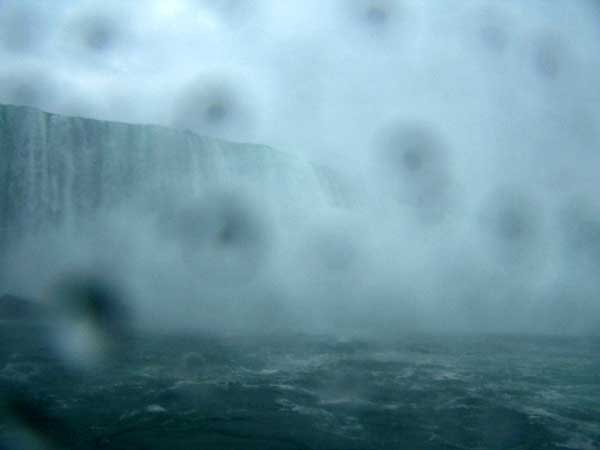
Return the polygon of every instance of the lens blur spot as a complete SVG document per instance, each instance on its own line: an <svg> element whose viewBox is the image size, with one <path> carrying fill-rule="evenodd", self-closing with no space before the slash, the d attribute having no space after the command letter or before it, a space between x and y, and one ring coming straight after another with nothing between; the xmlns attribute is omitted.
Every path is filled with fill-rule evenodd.
<svg viewBox="0 0 600 450"><path fill-rule="evenodd" d="M417 178L430 173L432 174L438 171L441 167L443 155L442 145L439 139L434 133L424 126L420 125L402 125L389 132L385 138L383 149L385 159L393 165L393 169L398 171L402 174Z"/></svg>
<svg viewBox="0 0 600 450"><path fill-rule="evenodd" d="M98 51L104 50L112 46L114 38L114 31L108 23L97 22L91 25L84 35L85 42L89 48Z"/></svg>
<svg viewBox="0 0 600 450"><path fill-rule="evenodd" d="M420 123L401 123L382 132L379 141L379 164L386 179L388 187L395 192L400 203L405 203L416 207L421 218L427 218L440 217L448 207L449 175L448 169L447 152L442 140L430 127Z"/></svg>
<svg viewBox="0 0 600 450"><path fill-rule="evenodd" d="M58 320L60 324L57 331L56 342L61 355L67 363L83 368L93 367L116 355L117 351L121 350L130 329L130 312L119 290L111 283L99 276L79 273L62 277L54 286L51 292L53 304L58 312Z"/></svg>
<svg viewBox="0 0 600 450"><path fill-rule="evenodd" d="M398 12L398 2L396 2L385 0L362 0L358 2L351 2L355 8L359 8L358 10L360 13L363 23L372 29L377 29L382 30L390 26Z"/></svg>
<svg viewBox="0 0 600 450"><path fill-rule="evenodd" d="M385 25L389 18L389 13L382 5L376 4L368 5L365 12L365 17L368 22L369 23L375 26L381 26Z"/></svg>
<svg viewBox="0 0 600 450"><path fill-rule="evenodd" d="M507 20L500 11L488 9L484 9L478 19L479 25L479 36L484 47L491 52L498 54L503 52L507 48L509 37Z"/></svg>
<svg viewBox="0 0 600 450"><path fill-rule="evenodd" d="M0 448L8 450L48 450L62 448L59 444L68 433L64 423L51 412L50 403L39 396L18 385L2 386L2 391L7 391L0 399L0 415L4 426L0 428Z"/></svg>
<svg viewBox="0 0 600 450"><path fill-rule="evenodd" d="M498 53L502 52L505 48L507 43L507 37L505 31L497 25L489 24L483 26L481 30L481 36L482 40L486 46L491 50Z"/></svg>
<svg viewBox="0 0 600 450"><path fill-rule="evenodd" d="M207 122L221 122L227 118L228 111L225 103L220 98L216 102L209 104L206 110L206 118Z"/></svg>
<svg viewBox="0 0 600 450"><path fill-rule="evenodd" d="M123 34L122 25L112 14L95 11L81 13L80 17L75 17L74 22L68 30L69 36L75 36L82 49L94 53L104 53L116 47L121 39Z"/></svg>
<svg viewBox="0 0 600 450"><path fill-rule="evenodd" d="M524 254L521 252L529 250L539 235L541 226L539 214L541 206L536 204L530 197L513 188L500 188L493 192L488 198L482 210L482 225L490 237L495 248L501 253L514 256Z"/></svg>
<svg viewBox="0 0 600 450"><path fill-rule="evenodd" d="M564 49L560 37L554 34L546 34L538 38L534 44L533 63L536 73L540 76L547 79L555 79L559 76L562 69L564 56Z"/></svg>
<svg viewBox="0 0 600 450"><path fill-rule="evenodd" d="M265 258L268 245L265 225L252 201L239 193L221 190L207 194L202 198L166 213L162 219L162 227L164 232L180 249L183 259L190 270L200 276L206 281L220 283L233 281L237 282L248 281L256 274Z"/></svg>
<svg viewBox="0 0 600 450"><path fill-rule="evenodd" d="M380 38L386 38L392 36L402 29L406 30L405 26L399 28L398 23L404 10L400 10L399 2L387 0L339 0L340 14L345 15L347 19L347 23L351 28L347 31L354 32L358 32L355 37L357 38L356 44L361 45L367 35L376 38L376 43L381 44Z"/></svg>
<svg viewBox="0 0 600 450"><path fill-rule="evenodd" d="M240 91L229 82L214 80L201 80L184 88L175 107L172 123L176 127L214 136L233 138L239 138L250 132L252 127L249 111Z"/></svg>
<svg viewBox="0 0 600 450"><path fill-rule="evenodd" d="M98 278L91 276L71 276L60 282L57 289L60 296L61 306L65 308L67 312L77 318L88 319L102 327L118 329L125 318L125 307L115 288Z"/></svg>

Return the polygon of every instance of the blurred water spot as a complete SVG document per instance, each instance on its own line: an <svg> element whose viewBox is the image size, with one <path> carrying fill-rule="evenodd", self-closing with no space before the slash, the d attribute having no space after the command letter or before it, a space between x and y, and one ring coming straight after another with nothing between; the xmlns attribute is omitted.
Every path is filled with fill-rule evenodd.
<svg viewBox="0 0 600 450"><path fill-rule="evenodd" d="M389 18L389 12L384 6L380 4L374 3L375 4L368 5L365 11L365 18L367 22L375 26L382 26L386 24Z"/></svg>
<svg viewBox="0 0 600 450"><path fill-rule="evenodd" d="M383 0L360 0L358 1L344 1L341 5L347 8L346 13L349 14L349 20L362 28L362 31L377 36L381 36L387 33L394 24L398 17L398 2Z"/></svg>
<svg viewBox="0 0 600 450"><path fill-rule="evenodd" d="M481 224L491 238L496 249L500 252L511 256L522 255L524 251L529 250L541 232L541 205L537 204L529 195L516 188L508 187L500 187L490 194L482 208L481 219Z"/></svg>
<svg viewBox="0 0 600 450"><path fill-rule="evenodd" d="M92 10L83 12L75 18L68 28L69 37L75 38L75 44L79 45L83 49L90 52L102 54L117 47L123 35L123 24L114 16L108 12Z"/></svg>
<svg viewBox="0 0 600 450"><path fill-rule="evenodd" d="M252 127L251 114L246 103L247 99L242 98L241 90L225 80L209 79L195 82L184 87L175 106L172 123L175 127L192 130L204 134L231 137L229 136L239 137L249 132Z"/></svg>
<svg viewBox="0 0 600 450"><path fill-rule="evenodd" d="M84 36L85 42L90 49L100 51L111 47L115 39L115 30L110 22L106 21L98 20L89 25Z"/></svg>
<svg viewBox="0 0 600 450"><path fill-rule="evenodd" d="M67 429L64 423L51 413L50 404L44 400L18 385L2 386L5 393L0 399L0 414L6 426L0 434L0 450L55 450L62 448L59 443L67 434Z"/></svg>
<svg viewBox="0 0 600 450"><path fill-rule="evenodd" d="M131 316L129 308L126 304L119 289L112 283L97 274L76 273L63 276L53 285L50 296L58 315L59 324L55 338L55 343L62 358L69 364L79 368L88 368L95 367L115 356L122 350L130 332Z"/></svg>
<svg viewBox="0 0 600 450"><path fill-rule="evenodd" d="M400 202L409 204L417 208L421 219L438 219L443 216L448 206L450 176L448 167L447 150L440 136L429 126L423 123L409 123L405 122L389 127L378 136L379 143L378 148L379 164L384 174L389 180Z"/></svg>
<svg viewBox="0 0 600 450"><path fill-rule="evenodd" d="M509 33L507 21L499 11L486 8L481 13L475 20L477 20L479 24L478 28L481 41L484 46L490 51L497 54L501 53L507 48L509 37Z"/></svg>
<svg viewBox="0 0 600 450"><path fill-rule="evenodd" d="M412 125L413 124L402 124L389 131L385 137L384 148L384 158L392 165L393 169L409 177L417 179L421 177L436 173L441 167L443 163L442 158L442 145L440 140L430 128L420 124Z"/></svg>
<svg viewBox="0 0 600 450"><path fill-rule="evenodd" d="M565 51L563 42L558 34L548 32L540 36L534 41L533 60L533 65L536 73L542 77L549 79L555 79L559 76L564 64Z"/></svg>
<svg viewBox="0 0 600 450"><path fill-rule="evenodd" d="M264 261L269 244L266 225L259 212L251 200L239 192L227 190L216 190L208 193L202 198L167 212L161 219L161 227L166 236L174 241L180 249L183 260L190 270L207 282L223 283L248 281L256 274Z"/></svg>

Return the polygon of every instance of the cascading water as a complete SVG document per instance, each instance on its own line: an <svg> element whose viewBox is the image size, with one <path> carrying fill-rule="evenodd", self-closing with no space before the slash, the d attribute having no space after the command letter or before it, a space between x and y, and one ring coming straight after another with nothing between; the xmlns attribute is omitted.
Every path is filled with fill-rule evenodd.
<svg viewBox="0 0 600 450"><path fill-rule="evenodd" d="M87 218L100 208L121 206L134 198L142 200L144 196L183 192L197 196L213 185L231 186L244 185L258 192L265 203L286 209L325 206L331 202L332 182L325 179L323 173L308 163L265 146L233 143L155 126L141 126L54 115L30 108L6 105L0 107L0 172L2 181L0 185L1 239L4 244L26 234L43 229L50 225L73 226L76 221Z"/></svg>

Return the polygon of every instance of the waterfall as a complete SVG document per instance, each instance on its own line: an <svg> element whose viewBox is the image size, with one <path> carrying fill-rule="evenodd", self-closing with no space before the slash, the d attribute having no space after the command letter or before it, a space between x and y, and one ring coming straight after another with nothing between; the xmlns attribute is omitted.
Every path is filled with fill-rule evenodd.
<svg viewBox="0 0 600 450"><path fill-rule="evenodd" d="M197 196L210 186L242 185L259 193L261 200L287 214L340 203L330 177L324 177L323 170L301 159L261 145L234 143L152 125L133 125L57 115L22 106L0 105L0 243L14 242L22 236L52 227L76 227L79 220L92 218L100 210L126 205L134 199L179 192Z"/></svg>

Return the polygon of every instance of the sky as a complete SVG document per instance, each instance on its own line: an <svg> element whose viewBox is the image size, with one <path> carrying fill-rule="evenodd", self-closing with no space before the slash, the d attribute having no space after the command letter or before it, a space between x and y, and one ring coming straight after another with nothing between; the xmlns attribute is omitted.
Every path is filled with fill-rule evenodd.
<svg viewBox="0 0 600 450"><path fill-rule="evenodd" d="M373 145L375 135L395 120L416 119L433 122L454 145L466 147L467 139L492 140L495 136L509 139L522 128L548 130L539 120L559 120L554 103L563 102L565 117L593 115L600 95L594 85L600 58L597 2L583 0L572 2L467 0L455 3L408 0L330 0L326 1L220 0L64 1L2 0L0 22L2 60L0 101L31 103L49 111L121 121L164 124L237 140L265 143L286 151L307 154L310 158L363 163ZM204 104L216 102L212 111Z"/></svg>
<svg viewBox="0 0 600 450"><path fill-rule="evenodd" d="M159 124L235 141L261 143L333 168L346 178L363 210L359 217L319 220L312 235L321 261L330 253L355 254L358 266L321 284L313 281L322 275L311 273L309 255L295 277L284 277L293 303L309 296L319 307L303 314L325 318L335 316L341 297L348 316L322 321L351 328L369 308L372 329L386 328L386 311L398 308L407 326L421 318L425 328L522 330L592 332L600 322L599 283L593 280L600 266L600 204L598 197L600 126L600 5L597 1L385 0L118 0L90 1L0 0L0 102L34 106L50 112L116 121ZM395 307L388 299L399 294L418 305ZM398 286L396 272L416 282ZM452 308L440 303L442 298L458 299ZM531 300L515 309L509 301Z"/></svg>

